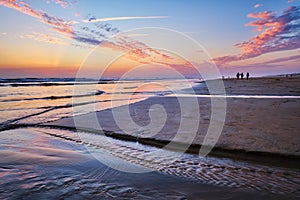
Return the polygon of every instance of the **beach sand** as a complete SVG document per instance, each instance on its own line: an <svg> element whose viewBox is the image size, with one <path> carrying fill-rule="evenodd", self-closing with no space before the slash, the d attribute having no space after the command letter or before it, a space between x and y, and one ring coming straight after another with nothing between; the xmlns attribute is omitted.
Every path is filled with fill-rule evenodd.
<svg viewBox="0 0 300 200"><path fill-rule="evenodd" d="M42 198L46 199L63 198L137 199L196 199L287 199L299 197L299 138L300 99L294 98L250 98L228 97L226 117L222 133L215 147L210 155L219 157L208 157L204 158L194 155L185 154L173 163L166 163L167 156L172 154L162 151L158 154L153 156L149 155L150 147L141 144L164 147L173 139L179 144L192 140L192 144L188 151L197 154L205 136L210 121L211 101L209 97L197 97L196 102L201 112L195 113L194 107L181 111L178 102L183 100L188 106L192 97L164 97L153 97L146 100L129 105L130 118L140 127L130 127L131 120L120 115L122 121L127 127L119 129L112 112L121 113L128 110L126 106L122 106L93 113L61 119L53 122L40 124L30 128L16 128L29 125L16 124L14 129L1 131L0 188L1 197L9 199L24 198ZM299 95L299 79L275 78L265 79L235 80L225 80L226 91L228 95ZM149 173L128 173L113 169L99 161L103 156L103 149L111 155L112 159L119 158L125 161L116 164L127 167L131 162L156 170ZM149 134L149 125L150 121L149 112L160 110L161 106L166 110L167 116L166 123L158 117L153 119L159 126L164 125L162 129L156 134ZM186 133L175 137L181 120L181 114L187 122ZM208 94L204 84L195 85L196 94ZM196 136L188 131L197 123ZM75 128L87 131L87 133L74 132ZM90 133L105 133L108 137L95 135ZM200 114L200 122L194 119L195 114ZM138 141L140 143L127 143L123 140ZM105 141L110 138L112 143ZM239 160L248 160L243 163ZM95 155L100 155L96 160ZM230 157L235 159L221 158Z"/></svg>
<svg viewBox="0 0 300 200"><path fill-rule="evenodd" d="M246 152L260 152L278 155L293 156L300 156L300 123L300 99L294 98L235 98L227 97L227 101L226 118L222 133L214 149L231 150L236 150ZM127 110L127 106L123 106L94 113L78 116L74 118L66 118L46 124L49 125L68 127L75 127L74 120L75 118L77 128L84 129L91 131L99 131L104 130L110 132L121 134L125 139L127 134L137 138L150 138L157 142L162 141L170 141L175 137L181 120L181 112L177 97L154 97L129 105L129 111L133 121L140 126L144 126L150 123L149 112L150 107L157 104L162 105L167 113L167 120L162 129L157 134L149 136L147 130L141 129L134 127L130 127L130 119L123 119L124 121L126 132L119 128L114 119L113 113L121 113ZM300 95L300 89L299 78L258 78L247 80L224 80L225 87L227 95L234 95L238 94L249 95ZM210 98L204 97L198 97L200 115L199 128L196 135L193 139L192 143L196 145L201 145L205 136L210 120L211 109L210 104ZM194 87L197 94L207 94L205 86L201 85ZM188 141L189 133L173 139L178 142L183 142ZM194 114L191 108L192 113L186 114L192 122ZM190 97L179 97L188 103Z"/></svg>
<svg viewBox="0 0 300 200"><path fill-rule="evenodd" d="M0 136L1 140L0 179L0 195L2 199L87 199L91 198L102 199L213 199L217 198L228 199L263 199L267 198L271 199L274 197L264 193L236 191L235 189L224 187L217 187L173 176L171 176L155 172L140 174L120 172L106 166L93 157L82 144L52 136L51 134L69 134L69 138L70 136L77 133L56 130L36 128L24 128L12 130L3 131ZM285 199L283 195L278 197Z"/></svg>
<svg viewBox="0 0 300 200"><path fill-rule="evenodd" d="M270 77L258 78L242 79L244 80L238 79L224 79L223 81L226 91L226 95L237 95L235 94L244 95L246 94L251 95L300 95L300 76L294 77ZM199 94L208 94L208 90L200 85L195 87L195 92ZM214 80L209 80L206 82L214 82Z"/></svg>

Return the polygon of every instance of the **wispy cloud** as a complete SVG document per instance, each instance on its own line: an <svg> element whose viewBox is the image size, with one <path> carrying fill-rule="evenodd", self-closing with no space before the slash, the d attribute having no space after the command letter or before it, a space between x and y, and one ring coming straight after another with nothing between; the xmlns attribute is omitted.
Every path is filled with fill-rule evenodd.
<svg viewBox="0 0 300 200"><path fill-rule="evenodd" d="M295 56L290 56L273 59L265 62L260 62L256 63L248 64L245 66L238 66L234 68L243 68L245 67L250 68L254 68L271 67L282 67L282 64L284 64L284 62L291 62L298 63L300 59L300 55L293 55Z"/></svg>
<svg viewBox="0 0 300 200"><path fill-rule="evenodd" d="M54 44L63 45L67 43L58 38L54 36L50 36L52 35L36 32L31 33L33 34L26 34L19 37L24 38L30 39L41 42L49 43Z"/></svg>
<svg viewBox="0 0 300 200"><path fill-rule="evenodd" d="M60 5L64 8L68 7L68 2L64 0L55 0L55 3Z"/></svg>
<svg viewBox="0 0 300 200"><path fill-rule="evenodd" d="M76 41L82 43L82 46L75 44L75 46L82 47L87 47L84 45L94 45L92 46L98 45L103 48L108 48L112 50L117 51L123 52L126 54L126 58L145 64L153 63L160 64L170 64L172 61L172 57L158 50L156 50L139 41L136 40L135 37L146 36L149 34L121 34L109 39L109 35L114 35L120 32L117 28L109 24L105 23L97 23L93 25L97 28L95 29L91 28L87 26L81 28L81 32L76 32L73 38Z"/></svg>
<svg viewBox="0 0 300 200"><path fill-rule="evenodd" d="M113 40L107 38L114 34L119 33L119 30L106 22L116 20L150 19L166 18L168 16L145 16L123 17L117 17L97 19L93 18L83 21L86 22L103 22L101 23L93 23L94 28L88 27L82 27L78 30L73 30L72 25L78 22L74 21L67 21L55 16L52 16L42 11L33 9L30 5L23 2L19 2L15 0L0 0L0 5L17 10L18 11L36 18L43 23L51 26L53 30L60 34L64 37L72 40L75 42L74 46L79 47L89 48L89 46L95 46L99 45L100 47L109 48L116 51L121 51L125 53L127 58L142 63L146 64L152 63L169 65L170 66L174 64L172 56L150 47L143 43L136 40L131 37L120 35ZM65 42L60 39L50 35L36 32L21 36L27 38L42 42L57 44L65 44ZM64 6L66 1L54 1Z"/></svg>
<svg viewBox="0 0 300 200"><path fill-rule="evenodd" d="M78 42L84 43L90 45L94 45L94 46L98 45L102 42L104 41L102 40L100 40L94 37L95 38L90 37L86 37L77 35L72 38Z"/></svg>
<svg viewBox="0 0 300 200"><path fill-rule="evenodd" d="M128 20L145 19L155 19L168 18L168 16L125 16L123 17L118 17L102 18L98 18L92 17L88 19L84 20L81 21L87 23L104 22L111 21Z"/></svg>
<svg viewBox="0 0 300 200"><path fill-rule="evenodd" d="M264 64L268 64L279 63L289 61L295 61L300 59L300 55L293 55L295 56L291 56L274 59L266 62L264 62Z"/></svg>
<svg viewBox="0 0 300 200"><path fill-rule="evenodd" d="M264 5L261 4L256 4L255 3L254 8L258 8Z"/></svg>
<svg viewBox="0 0 300 200"><path fill-rule="evenodd" d="M110 40L110 41L106 40L101 43L101 46L104 47L112 49L112 50L124 52L127 54L126 57L132 60L145 64L153 63L169 65L173 59L172 57L158 50L152 48L143 43L136 40L132 39L127 36L123 35L119 36L117 36L114 40Z"/></svg>
<svg viewBox="0 0 300 200"><path fill-rule="evenodd" d="M68 21L64 21L64 20L54 16L51 16L44 12L35 10L28 4L23 2L19 2L15 0L0 0L0 5L10 8L14 9L20 12L36 18L40 20L41 22L52 26L53 29L61 33L69 34L71 35L74 33L72 28Z"/></svg>
<svg viewBox="0 0 300 200"><path fill-rule="evenodd" d="M59 5L64 8L66 8L72 5L72 3L65 0L46 0L46 1L48 4L52 2L53 2Z"/></svg>
<svg viewBox="0 0 300 200"><path fill-rule="evenodd" d="M277 51L290 50L300 48L300 13L299 11L300 7L293 6L287 9L280 15L276 17L276 13L268 11L257 13L252 13L248 15L249 18L253 18L258 19L245 25L255 27L255 30L261 33L249 39L249 40L235 45L235 47L242 49L241 55L232 55L215 58L213 59L217 64L222 65L230 62L242 60L252 58L268 53Z"/></svg>

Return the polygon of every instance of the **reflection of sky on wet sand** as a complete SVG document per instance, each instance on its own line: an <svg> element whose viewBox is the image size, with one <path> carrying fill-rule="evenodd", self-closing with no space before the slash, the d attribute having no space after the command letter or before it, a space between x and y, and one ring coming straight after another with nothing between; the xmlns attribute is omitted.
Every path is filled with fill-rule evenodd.
<svg viewBox="0 0 300 200"><path fill-rule="evenodd" d="M207 198L216 198L226 195L236 199L246 195L253 199L272 199L276 198L288 199L298 188L297 180L298 170L264 166L222 158L200 157L193 155L184 154L173 162L166 165L165 161L171 153L152 154L159 149L132 142L126 142L88 133L81 133L85 138L84 142L88 142L89 150L99 154L104 151L117 162L123 160L120 164L125 168L126 162L131 163L160 171L160 173L155 172L147 173L126 173L109 168L93 157L81 143L80 139L76 133L71 131L45 128L28 128L3 131L0 136L2 143L1 147L0 186L6 191L0 196L12 198L26 197L30 198L41 197L81 197L120 198L124 199L137 198L143 199L143 197L151 195L151 199L159 199L162 195L167 199L173 199L177 197L188 198L198 198L199 196ZM177 178L179 177L187 177L188 179ZM167 177L164 173L172 175Z"/></svg>
<svg viewBox="0 0 300 200"><path fill-rule="evenodd" d="M113 198L124 199L130 199L135 198L142 199L146 197L152 199L158 199L162 196L167 199L207 196L206 190L214 191L215 196L220 196L228 193L228 189L205 185L191 181L169 176L154 172L150 173L140 174L123 173L109 168L91 156L81 144L47 134L46 133L61 135L61 136L77 138L76 133L67 131L46 129L17 129L15 130L3 131L0 136L2 143L1 147L0 184L1 191L4 190L0 195L3 198L13 199L24 198L41 198L45 199L62 198L90 198L109 199ZM245 193L241 192L234 192L233 196L243 195ZM253 196L260 195L253 192L248 192Z"/></svg>

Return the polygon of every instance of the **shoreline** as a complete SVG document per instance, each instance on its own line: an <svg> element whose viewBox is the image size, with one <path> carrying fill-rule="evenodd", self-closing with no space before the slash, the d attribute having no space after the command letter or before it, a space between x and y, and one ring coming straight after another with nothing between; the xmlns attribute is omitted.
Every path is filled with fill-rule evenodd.
<svg viewBox="0 0 300 200"><path fill-rule="evenodd" d="M300 169L300 156L296 155L283 154L266 152L252 151L247 151L243 149L227 149L220 147L214 147L208 156L220 158L229 158L235 160L245 161L254 163L281 167L294 168ZM159 148L165 148L168 150L179 152L182 152L183 149L187 144L177 142L173 142L174 144L174 148L165 147L171 141L163 140L158 140L154 138L147 138L135 137L130 135L124 134L120 134L113 132L104 130L103 132L89 129L60 126L42 125L38 125L35 127L44 127L69 130L74 131L81 131L95 134L99 134L116 139L133 142L138 142L144 145L147 145ZM191 144L184 153L190 153L188 154L198 155L200 148L203 146L199 144Z"/></svg>
<svg viewBox="0 0 300 200"><path fill-rule="evenodd" d="M99 161L97 156L103 156L103 151L95 145L91 144L89 148L85 147L78 139L77 135L72 132L65 130L61 131L53 129L35 128L22 128L14 130L4 131L1 135L2 144L0 174L4 180L0 184L3 192L0 196L6 198L79 198L77 197L108 199L114 198L123 199L130 199L134 198L141 199L158 199L163 196L167 199L181 198L186 199L211 198L218 198L225 195L230 195L231 199L280 199L287 199L300 196L297 190L297 184L291 181L296 174L297 170L274 168L262 167L251 165L244 165L229 161L215 162L215 159L203 159L198 163L189 157L175 163L176 167L167 166L148 173L128 173L110 167ZM111 149L112 157L122 155L129 159L122 161L114 160L123 166L131 166L130 159L147 152L133 146L129 145L124 148L123 143L119 143L118 148ZM150 166L158 161L147 158L145 162L151 162ZM255 182L258 177L262 177L262 182ZM223 169L225 173L215 170ZM185 171L188 166L189 174ZM22 143L19 142L22 137Z"/></svg>
<svg viewBox="0 0 300 200"><path fill-rule="evenodd" d="M300 196L298 190L300 162L299 136L300 98L227 98L227 112L222 133L216 145L207 157L199 157L198 153L211 120L211 98L220 99L220 97L182 97L164 96L160 97L151 97L139 102L71 117L62 117L58 120L35 121L30 118L26 121L14 121L2 125L1 130L2 144L0 174L3 174L5 182L0 186L6 190L8 195L27 195L31 197L37 194L47 195L50 190L58 195L74 195L81 194L86 196L87 192L101 191L100 195L111 197L130 195L126 197L139 197L151 190L151 196L158 198L166 192L171 195L169 199L173 199L174 195L193 199L202 196L216 197L225 194L230 194L233 199L239 199L246 196L250 199L287 199ZM291 88L289 96L299 89L294 80L292 84L297 88L290 87L291 82L281 82L279 88L271 79L267 93L264 86L261 82L249 81L231 81L224 86L229 87L229 95L237 91L247 93L244 89L249 89L249 94L258 93L265 95L279 91L279 95L283 93L281 89L287 87ZM102 161L107 158L106 154L113 157L108 160L117 161L117 166L127 166L136 165L155 170L144 175L127 173L111 168ZM153 118L151 111L160 111L162 107L154 107L158 104L163 107L168 115L165 122L158 115L158 126L162 120L163 128L153 136L147 132L151 127L145 129ZM198 129L194 129L194 124L188 122L184 133L177 138L177 134L182 117L189 121L194 119L191 105L199 105L200 117ZM119 128L112 111L116 111L116 115L126 125L125 129ZM32 184L29 195L22 187L24 183ZM184 100L188 107L182 111L178 100ZM197 87L204 84L198 84L195 89L201 95L205 92L205 88ZM41 187L35 184L39 177L45 177ZM37 178L27 179L25 173L36 174ZM130 118L139 127L131 127L128 122ZM61 194L61 185L69 189L66 193ZM181 153L187 143L191 144L185 153ZM105 190L110 184L114 185L115 190ZM121 114L126 108L130 115L126 116ZM190 104L190 98L196 99L196 104ZM161 188L161 183L168 187L167 191ZM197 130L196 136L191 135L192 130ZM181 155L176 160L172 160L174 155ZM22 171L21 175L15 173L15 171ZM169 180L169 184L165 184L164 180ZM220 193L212 192L215 188ZM171 140L173 145L167 145ZM191 141L188 137L195 137Z"/></svg>
<svg viewBox="0 0 300 200"><path fill-rule="evenodd" d="M300 156L296 155L273 153L268 152L252 151L247 151L243 149L228 149L220 147L214 147L210 153L206 156L218 158L228 158L233 160L240 161L248 162L256 164L261 164L267 166L283 167L287 168L298 169L300 168ZM20 124L10 125L7 129L0 130L3 131L13 130L21 128L46 128L62 130L67 130L71 131L76 132L80 131L92 134L98 134L115 139L123 141L133 142L137 142L141 144L153 147L162 148L173 151L178 152L182 152L183 149L187 144L182 143L173 141L175 148L165 147L171 142L167 140L158 140L154 138L147 138L135 137L131 135L125 134L121 134L110 131L102 131L93 129L83 128L78 128L70 126L47 125L39 124L34 125ZM198 155L200 150L201 146L200 144L191 144L185 151L184 153L195 155ZM60 138L69 140L71 139L62 137Z"/></svg>
<svg viewBox="0 0 300 200"><path fill-rule="evenodd" d="M300 96L300 87L298 83L300 82L300 75L292 77L255 77L247 79L235 79L237 78L222 79L202 80L196 83L199 83L193 87L196 94L209 94L208 90L205 83L209 82L213 84L213 82L223 81L226 92L226 94L231 95L275 95L279 96L290 95ZM188 91L192 89L188 88L183 91Z"/></svg>
<svg viewBox="0 0 300 200"><path fill-rule="evenodd" d="M220 139L210 155L218 157L228 157L234 159L256 162L263 162L267 164L292 167L300 167L299 156L299 134L297 132L300 128L297 122L300 117L299 105L300 99L287 99L283 98L279 99L232 98L227 100L227 111L225 123ZM130 129L132 134L123 133L118 127L112 114L112 110L119 110L126 109L126 106L122 106L111 109L102 110L92 114L87 114L74 117L81 122L75 126L73 117L60 119L60 120L38 125L50 127L76 129L94 133L104 133L108 136L118 139L137 142L162 148L171 141L178 127L178 116L181 111L177 109L178 103L175 97L163 96L165 97L151 97L142 101L128 105L130 114L133 114L133 121L139 125L144 126L149 123L149 109L152 105L159 104L165 107L170 116L163 130L154 136L148 136L142 132L137 134L135 129ZM300 87L298 83L299 78L283 78L279 86L272 83L277 82L276 78L256 78L258 79L240 80L229 80L225 81L226 94L234 94L234 91L240 90L247 94L253 94L253 86L256 93L266 94L270 91L280 93L281 89L288 87L291 95L296 91L297 96L300 95ZM210 98L206 98L197 97L201 114L202 114L197 135L191 146L187 150L188 153L197 154L200 148L204 137L203 133L207 131L210 113ZM205 94L206 88L202 86L196 85L195 88L196 93ZM184 139L181 142L177 137L175 150L181 149L181 146L185 144ZM269 87L268 92L264 91L266 87L265 82L268 82ZM100 130L96 123L100 123ZM235 111L237 105L239 110ZM243 89L248 87L248 91Z"/></svg>

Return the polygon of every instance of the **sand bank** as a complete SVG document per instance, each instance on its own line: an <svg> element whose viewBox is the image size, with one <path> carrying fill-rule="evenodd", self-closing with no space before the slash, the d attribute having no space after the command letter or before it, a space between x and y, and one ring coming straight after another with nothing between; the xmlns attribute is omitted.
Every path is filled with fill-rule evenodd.
<svg viewBox="0 0 300 200"><path fill-rule="evenodd" d="M300 156L300 124L298 123L300 119L300 99L270 98L263 99L247 98L227 98L227 105L226 118L222 133L214 149L233 150L240 150L244 152L258 152L282 155ZM177 133L181 118L181 111L176 97L154 97L140 102L129 105L129 111L134 122L142 127L150 123L149 110L152 105L158 104L163 106L167 113L167 120L163 127L157 134L149 136L148 131L131 127L125 127L126 133L116 123L114 119L113 112L120 113L127 110L127 106L123 106L94 113L78 116L74 118L66 118L46 124L50 125L68 127L75 127L74 119L77 122L76 127L93 131L100 131L104 130L122 139L131 134L133 140L140 138L155 142L159 141L166 142L172 140ZM297 78L290 79L284 78L279 80L276 78L269 78L265 79L237 80L226 80L225 83L227 94L235 94L239 92L245 95L250 94L270 94L299 95L299 86ZM192 143L194 145L201 145L206 134L208 126L210 122L210 98L202 98L198 98L200 112L200 116L199 127ZM205 89L201 84L195 92L204 93ZM176 138L176 142L184 142L185 138ZM188 97L181 97L185 101L189 101ZM188 117L192 118L196 113L191 113ZM129 119L123 119L125 125ZM289 88L284 90L282 91L283 88Z"/></svg>

